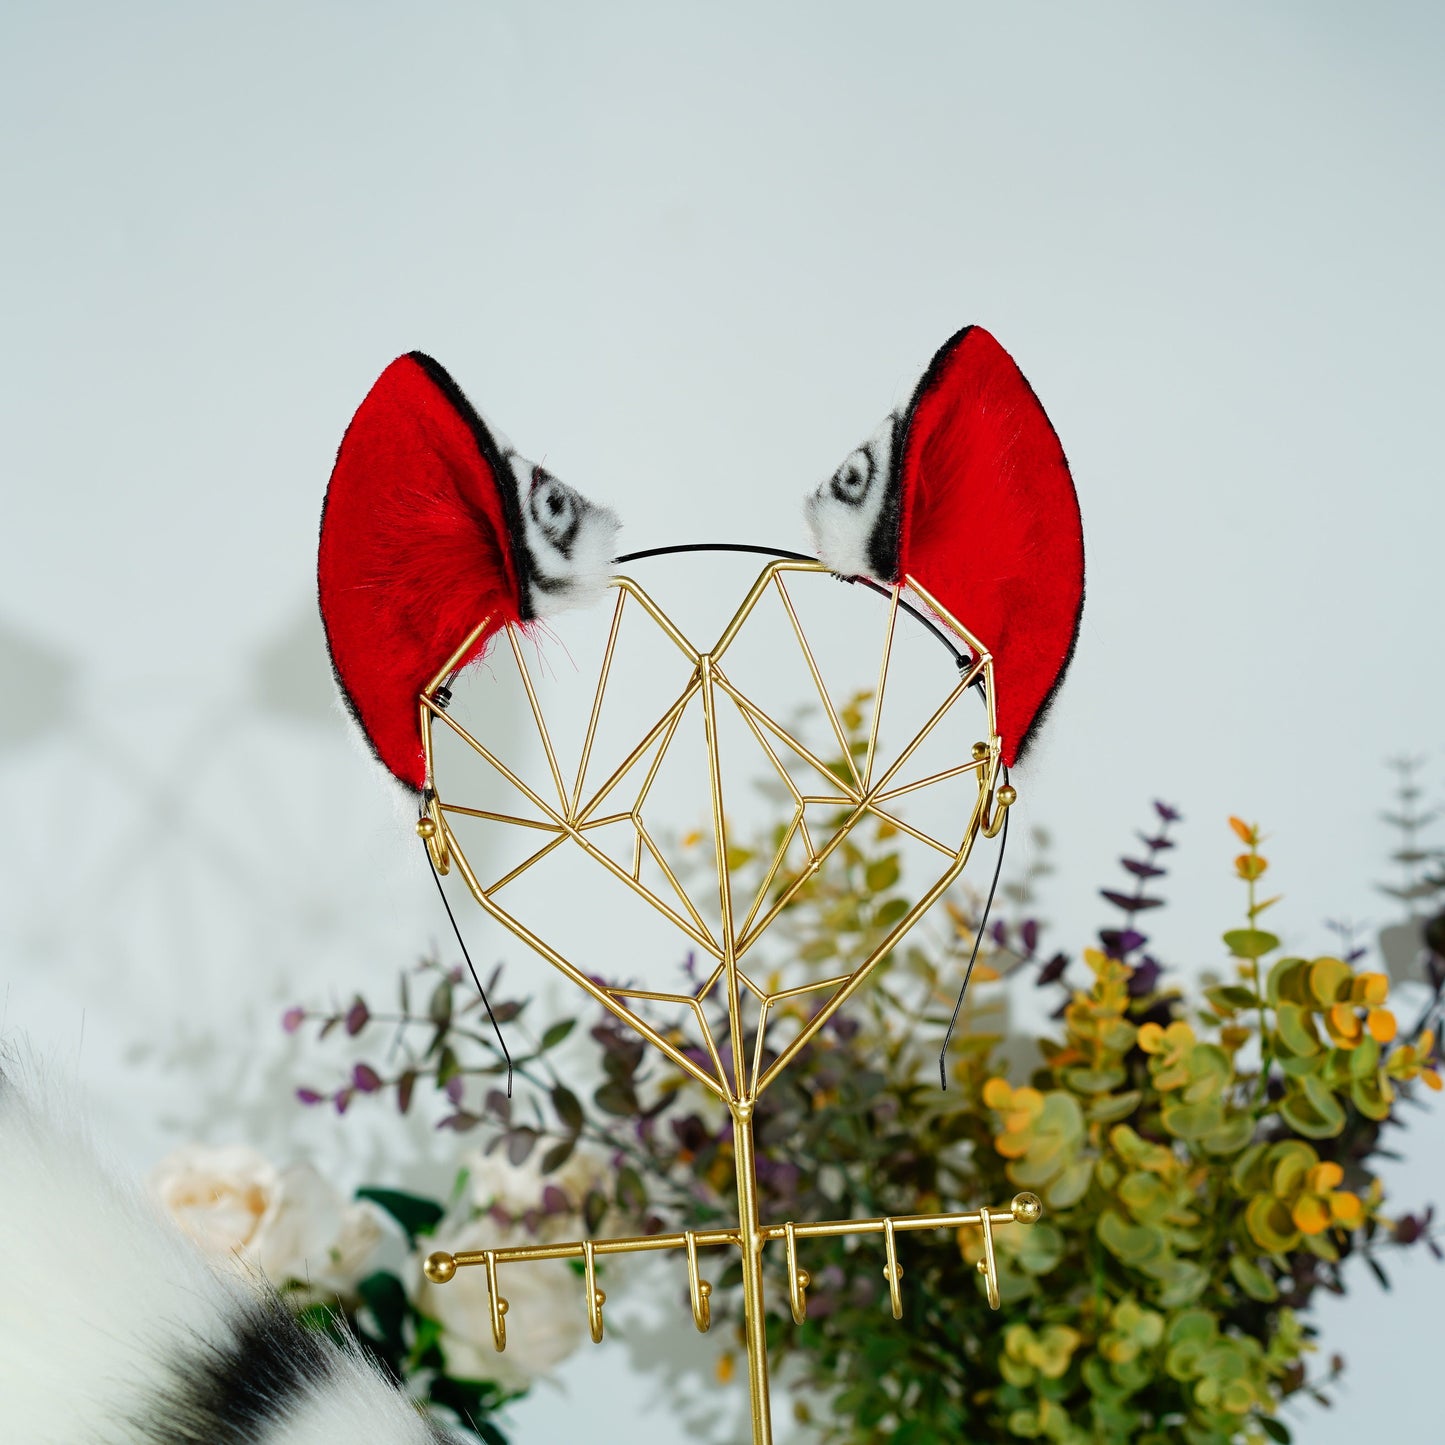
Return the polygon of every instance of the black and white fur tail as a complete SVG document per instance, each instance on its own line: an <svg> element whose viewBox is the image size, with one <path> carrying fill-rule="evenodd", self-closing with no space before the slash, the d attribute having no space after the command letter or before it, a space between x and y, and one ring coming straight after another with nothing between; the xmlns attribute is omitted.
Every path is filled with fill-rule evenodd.
<svg viewBox="0 0 1445 1445"><path fill-rule="evenodd" d="M0 1074L0 1440L7 1445L284 1445L441 1445L445 1438L359 1355L298 1326L278 1298L259 1284L220 1276L138 1190L106 1171L76 1120L26 1094L12 1070Z"/></svg>

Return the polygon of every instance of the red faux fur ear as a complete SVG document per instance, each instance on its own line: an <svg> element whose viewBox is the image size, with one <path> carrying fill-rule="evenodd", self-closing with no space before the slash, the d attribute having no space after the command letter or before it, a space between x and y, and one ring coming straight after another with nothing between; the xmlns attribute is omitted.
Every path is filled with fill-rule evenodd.
<svg viewBox="0 0 1445 1445"><path fill-rule="evenodd" d="M509 535L507 508L516 504L503 480L505 463L487 427L443 368L419 352L394 360L360 405L341 443L322 514L318 572L320 607L335 674L354 716L379 760L406 786L420 792L426 782L417 695L483 617L491 624L462 662L474 660L494 632L523 616L522 595Z"/></svg>
<svg viewBox="0 0 1445 1445"><path fill-rule="evenodd" d="M1079 629L1085 587L1082 527L1077 499L1061 445L1036 395L1012 359L986 330L968 326L939 350L919 385L902 424L901 454L893 461L900 486L899 571L912 576L988 648L994 660L998 726L1005 763L1012 765L1026 748L1070 661Z"/></svg>

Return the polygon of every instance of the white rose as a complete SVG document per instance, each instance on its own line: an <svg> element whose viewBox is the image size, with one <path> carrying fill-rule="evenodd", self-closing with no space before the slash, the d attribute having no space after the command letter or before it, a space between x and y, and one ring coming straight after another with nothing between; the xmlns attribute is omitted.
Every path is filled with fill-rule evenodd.
<svg viewBox="0 0 1445 1445"><path fill-rule="evenodd" d="M320 1292L346 1293L357 1283L382 1236L382 1227L370 1205L347 1205L337 1190L307 1163L281 1170L248 1145L217 1147L190 1144L175 1151L155 1166L150 1186L166 1210L206 1253L246 1273L258 1271L278 1287L298 1282Z"/></svg>
<svg viewBox="0 0 1445 1445"><path fill-rule="evenodd" d="M499 1291L508 1302L506 1350L498 1354L493 1345L487 1275L483 1266L462 1267L446 1285L434 1285L423 1279L420 1254L416 1262L418 1308L441 1324L448 1372L458 1378L494 1381L508 1391L524 1389L555 1368L578 1348L586 1334L586 1309L582 1279L565 1259L498 1265ZM439 1226L436 1237L450 1251L518 1247L538 1242L518 1226L502 1228L488 1218Z"/></svg>

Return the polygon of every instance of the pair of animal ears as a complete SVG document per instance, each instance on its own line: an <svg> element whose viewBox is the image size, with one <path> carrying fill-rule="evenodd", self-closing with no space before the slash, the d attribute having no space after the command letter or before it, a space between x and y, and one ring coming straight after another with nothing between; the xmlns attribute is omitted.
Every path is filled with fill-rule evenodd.
<svg viewBox="0 0 1445 1445"><path fill-rule="evenodd" d="M334 672L348 706L381 764L416 793L427 785L417 697L485 617L489 624L458 662L458 669L479 657L496 631L596 599L606 586L615 552L618 519L522 456L480 416L447 372L430 357L415 351L392 362L363 401L342 440L323 508L318 568L320 606ZM1004 763L1015 764L1033 738L1072 657L1083 607L1084 565L1080 511L1062 446L1038 399L1012 358L987 331L973 325L954 334L936 354L907 403L806 500L805 511L820 559L843 576L865 575L883 584L913 583L968 629L993 657L997 724Z"/></svg>

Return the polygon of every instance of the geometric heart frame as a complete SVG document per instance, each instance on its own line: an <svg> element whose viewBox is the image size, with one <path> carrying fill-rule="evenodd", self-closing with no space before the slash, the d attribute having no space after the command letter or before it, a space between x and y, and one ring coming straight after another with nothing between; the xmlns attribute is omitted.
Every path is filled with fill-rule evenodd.
<svg viewBox="0 0 1445 1445"><path fill-rule="evenodd" d="M790 574L828 572L818 561L787 558L765 565L713 645L699 649L635 579L614 577L617 596L583 741L568 784L514 625L505 628L556 796L531 786L450 713L448 681L491 621L483 617L418 699L427 781L418 829L439 872L457 871L480 907L728 1107L733 1120L738 1212L737 1228L430 1256L425 1270L433 1283L446 1283L459 1265L484 1265L489 1283L494 1343L504 1349L506 1303L498 1290L498 1265L542 1258L576 1258L584 1265L584 1299L593 1340L602 1338L602 1293L595 1284L596 1256L669 1248L686 1249L694 1320L700 1330L710 1324L709 1287L699 1274L697 1249L728 1245L741 1251L754 1445L771 1441L762 1269L764 1245L785 1242L793 1318L805 1317L808 1276L797 1264L797 1240L824 1235L882 1233L893 1314L901 1317L896 1233L921 1228L976 1226L982 1230L985 1258L980 1264L991 1306L999 1305L993 1227L1038 1219L1042 1208L1034 1197L1020 1194L1009 1209L873 1220L764 1224L759 1220L751 1120L756 1100L855 993L963 871L978 836L995 837L1016 794L1002 779L991 657L984 645L909 576L885 592L888 607L866 750L855 757L788 588ZM855 828L868 819L885 823L940 856L941 872L866 958L845 973L781 989L751 976L748 955L785 908ZM695 992L677 993L607 984L508 910L504 891L569 845L581 851L673 925L712 965ZM646 810L661 767L689 712L701 712L712 817L716 893L705 916L650 828ZM763 625L759 603L776 597L843 761L833 767L729 679L724 663L744 629ZM623 623L657 628L687 664L685 684L636 745L604 779L588 775ZM733 710L774 771L793 809L760 886L737 898L729 857L719 719L725 709ZM915 735L887 762L879 757L879 729L900 611L906 590L963 646L957 683ZM434 728L448 729L516 792L519 810L484 809L448 798L435 772ZM984 695L988 733L962 762L904 783L899 777L918 750L974 686ZM455 827L461 818L542 834L543 844L498 879L483 883L467 856ZM957 841L939 838L908 821L899 805L912 793L972 775L977 787ZM823 996L798 1020L796 1032L770 1056L765 1041L784 1004ZM678 1028L660 1029L637 1010L640 1003L681 1006L696 1035L693 1049ZM716 993L727 1008L727 1033L718 1039L703 1007ZM630 843L619 858L618 832Z"/></svg>

